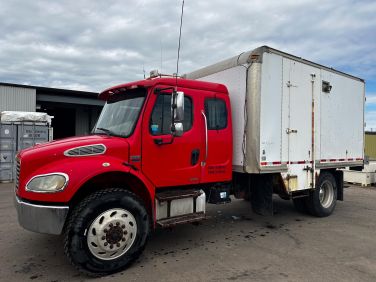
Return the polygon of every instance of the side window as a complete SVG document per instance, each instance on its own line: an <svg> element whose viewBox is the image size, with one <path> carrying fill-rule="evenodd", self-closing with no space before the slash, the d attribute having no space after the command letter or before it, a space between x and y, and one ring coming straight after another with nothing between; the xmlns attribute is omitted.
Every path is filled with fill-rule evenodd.
<svg viewBox="0 0 376 282"><path fill-rule="evenodd" d="M150 133L153 135L163 135L171 133L171 95L167 94L160 94L157 99L151 116L150 125ZM184 98L184 118L183 127L185 132L191 129L192 125L192 102L190 98L186 96Z"/></svg>
<svg viewBox="0 0 376 282"><path fill-rule="evenodd" d="M224 100L215 98L209 98L205 100L205 113L207 117L208 127L209 130L218 130L223 129L227 127L227 113L226 104Z"/></svg>

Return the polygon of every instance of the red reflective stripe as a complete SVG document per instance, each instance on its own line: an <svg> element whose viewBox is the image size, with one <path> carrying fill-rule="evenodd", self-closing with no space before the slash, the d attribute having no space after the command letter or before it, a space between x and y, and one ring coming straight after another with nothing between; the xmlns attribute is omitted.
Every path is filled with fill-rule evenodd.
<svg viewBox="0 0 376 282"><path fill-rule="evenodd" d="M355 160L352 158L347 159L350 161L351 161Z"/></svg>
<svg viewBox="0 0 376 282"><path fill-rule="evenodd" d="M325 159L323 159L319 162L327 162L327 160Z"/></svg>
<svg viewBox="0 0 376 282"><path fill-rule="evenodd" d="M328 161L333 162L337 161L335 160L337 159L331 159Z"/></svg>
<svg viewBox="0 0 376 282"><path fill-rule="evenodd" d="M261 162L262 167L263 166L267 165L267 162Z"/></svg>
<svg viewBox="0 0 376 282"><path fill-rule="evenodd" d="M281 165L281 162L272 162L273 165Z"/></svg>
<svg viewBox="0 0 376 282"><path fill-rule="evenodd" d="M339 161L345 161L345 159L339 159Z"/></svg>
<svg viewBox="0 0 376 282"><path fill-rule="evenodd" d="M363 160L363 158L356 158L356 160Z"/></svg>

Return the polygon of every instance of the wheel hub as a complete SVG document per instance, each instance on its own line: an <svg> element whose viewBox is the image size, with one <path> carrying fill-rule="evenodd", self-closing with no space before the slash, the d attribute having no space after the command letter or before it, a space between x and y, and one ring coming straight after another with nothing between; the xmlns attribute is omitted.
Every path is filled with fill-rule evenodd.
<svg viewBox="0 0 376 282"><path fill-rule="evenodd" d="M332 184L328 181L324 181L321 185L320 187L319 194L319 199L321 204L324 208L328 208L331 206L334 199L334 188Z"/></svg>
<svg viewBox="0 0 376 282"><path fill-rule="evenodd" d="M98 258L105 260L115 259L126 253L132 245L135 239L137 232L137 226L135 218L129 211L122 209L111 209L104 212L94 219L94 220L87 231L87 243L91 253Z"/></svg>
<svg viewBox="0 0 376 282"><path fill-rule="evenodd" d="M106 241L111 244L115 244L119 242L123 237L123 231L120 227L116 226L111 228L110 229L106 234Z"/></svg>

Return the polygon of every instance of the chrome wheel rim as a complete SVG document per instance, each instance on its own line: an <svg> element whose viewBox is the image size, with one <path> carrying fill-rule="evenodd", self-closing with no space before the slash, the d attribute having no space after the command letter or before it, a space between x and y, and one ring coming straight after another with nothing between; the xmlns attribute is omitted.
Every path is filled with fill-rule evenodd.
<svg viewBox="0 0 376 282"><path fill-rule="evenodd" d="M334 199L334 190L333 186L331 182L326 180L326 181L323 182L320 187L319 194L320 203L324 208L328 208L331 206Z"/></svg>
<svg viewBox="0 0 376 282"><path fill-rule="evenodd" d="M126 253L132 246L135 240L137 232L137 224L133 215L128 210L118 208L116 209L111 209L104 212L94 219L87 231L87 244L90 251L97 258L104 260L112 260L118 258Z"/></svg>

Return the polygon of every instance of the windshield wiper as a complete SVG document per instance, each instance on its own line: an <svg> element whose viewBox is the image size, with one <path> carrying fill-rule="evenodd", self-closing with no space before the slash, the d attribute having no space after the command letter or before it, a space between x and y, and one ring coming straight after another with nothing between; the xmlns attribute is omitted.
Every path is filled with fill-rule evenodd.
<svg viewBox="0 0 376 282"><path fill-rule="evenodd" d="M109 136L111 135L115 135L111 130L104 128L98 127L100 128L96 128L95 132L96 130L100 130L104 132Z"/></svg>

